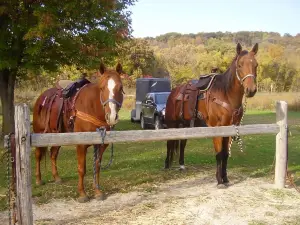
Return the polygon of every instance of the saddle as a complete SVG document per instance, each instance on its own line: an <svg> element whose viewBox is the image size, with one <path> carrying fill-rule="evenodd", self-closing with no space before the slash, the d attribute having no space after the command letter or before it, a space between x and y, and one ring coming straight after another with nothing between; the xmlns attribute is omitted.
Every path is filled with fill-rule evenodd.
<svg viewBox="0 0 300 225"><path fill-rule="evenodd" d="M204 92L208 90L211 86L216 76L220 75L219 74L213 73L212 74L204 75L205 76L200 76L199 80L198 81L195 85L198 89L200 92Z"/></svg>
<svg viewBox="0 0 300 225"><path fill-rule="evenodd" d="M202 96L203 99L203 93L207 91L211 86L217 74L213 73L213 74L206 75L204 76L200 76L199 80L192 80L190 81L186 84L181 86L180 90L176 98L177 103L179 103L181 108L180 117L184 120L191 120L196 117L196 113L197 99Z"/></svg>
<svg viewBox="0 0 300 225"><path fill-rule="evenodd" d="M74 95L79 89L85 85L85 84L90 83L90 81L84 78L74 82L70 80L61 80L56 83L56 88L58 89L62 89L62 97L64 98L68 98L74 96Z"/></svg>
<svg viewBox="0 0 300 225"><path fill-rule="evenodd" d="M76 95L81 89L84 86L91 82L86 79L83 79L78 81L74 82L68 80L64 80L58 81L52 91L46 93L43 102L41 106L42 108L46 108L47 112L45 122L45 128L44 132L50 131L51 132L62 132L63 114L69 114L73 109L73 104L74 100L73 100Z"/></svg>

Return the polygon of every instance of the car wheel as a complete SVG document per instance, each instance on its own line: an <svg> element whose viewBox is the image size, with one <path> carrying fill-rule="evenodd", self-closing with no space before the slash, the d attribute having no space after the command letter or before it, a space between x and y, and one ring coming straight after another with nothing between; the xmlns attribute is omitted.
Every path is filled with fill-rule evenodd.
<svg viewBox="0 0 300 225"><path fill-rule="evenodd" d="M155 117L155 122L154 127L155 125L155 130L157 130L162 129L162 125L160 120L158 116Z"/></svg>
<svg viewBox="0 0 300 225"><path fill-rule="evenodd" d="M142 129L145 129L146 128L144 120L143 114L141 114L140 119L140 125Z"/></svg>

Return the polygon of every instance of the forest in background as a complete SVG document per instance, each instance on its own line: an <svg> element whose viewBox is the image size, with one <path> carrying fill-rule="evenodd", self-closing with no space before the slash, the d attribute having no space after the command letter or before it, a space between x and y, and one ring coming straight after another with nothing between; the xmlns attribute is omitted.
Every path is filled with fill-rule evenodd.
<svg viewBox="0 0 300 225"><path fill-rule="evenodd" d="M259 64L258 71L258 87L259 91L286 92L290 91L295 92L300 91L300 33L295 36L287 34L282 36L278 33L272 32L256 32L244 31L235 33L227 32L216 32L192 34L169 33L152 38L153 37L135 39L131 39L119 45L113 55L107 62L110 66L114 66L118 62L122 63L124 72L128 75L124 82L128 87L134 87L136 78L142 77L148 75L155 77L170 77L173 86L191 79L197 79L200 75L209 73L212 67L218 67L220 73L224 72L229 66L235 54L235 48L237 42L241 43L244 49L250 50L255 43L259 43L259 50L257 58ZM58 79L77 79L81 73L86 72L90 77L95 76L97 68L90 70L76 70L76 65L61 67L59 71L54 73L50 73L42 71L40 77L33 74L31 80L29 72L27 81L31 83L32 79L36 79L37 83L43 87L50 85ZM24 80L20 83L27 83Z"/></svg>

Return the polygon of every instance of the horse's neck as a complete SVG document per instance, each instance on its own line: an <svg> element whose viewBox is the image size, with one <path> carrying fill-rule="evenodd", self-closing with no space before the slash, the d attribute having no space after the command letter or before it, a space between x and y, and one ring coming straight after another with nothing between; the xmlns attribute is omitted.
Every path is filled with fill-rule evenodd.
<svg viewBox="0 0 300 225"><path fill-rule="evenodd" d="M98 118L102 117L105 113L104 114L104 110L101 104L100 95L100 90L97 84L89 84L92 86L88 87L88 88L82 96L79 95L79 97L83 99L81 108L82 107L83 107L82 110L87 113L94 117Z"/></svg>
<svg viewBox="0 0 300 225"><path fill-rule="evenodd" d="M227 94L228 100L232 107L236 109L240 107L241 106L244 94L244 90L241 84L236 75L236 69L235 65L232 65L230 69L226 72L229 73L226 75L231 76L232 76L232 79L230 79L230 85L227 91Z"/></svg>

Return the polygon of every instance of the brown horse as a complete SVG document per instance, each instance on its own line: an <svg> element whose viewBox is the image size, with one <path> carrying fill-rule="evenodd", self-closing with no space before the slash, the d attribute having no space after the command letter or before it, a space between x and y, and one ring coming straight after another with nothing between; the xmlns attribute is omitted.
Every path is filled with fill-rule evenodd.
<svg viewBox="0 0 300 225"><path fill-rule="evenodd" d="M61 96L62 90L55 88L49 89L42 93L37 100L34 107L33 122L33 131L37 133L72 132L87 132L96 131L97 128L104 127L108 130L118 122L118 112L121 107L123 100L123 87L120 76L122 68L119 63L115 70L106 69L101 62L100 69L101 75L96 83L88 83L76 92L76 94L65 99ZM78 202L84 202L88 200L84 187L84 178L86 171L86 158L87 148L91 145L77 145L78 175L79 173L78 189L80 197ZM100 165L103 153L108 145L99 145L98 157L96 162L96 177L94 182L95 194L96 199L102 200L104 196L99 187L99 181ZM59 152L60 146L52 146L50 152L52 170L52 174L55 182L62 182L57 171L56 161ZM48 147L37 147L35 152L36 158L36 185L42 185L40 167L40 162ZM58 104L63 101L63 104Z"/></svg>
<svg viewBox="0 0 300 225"><path fill-rule="evenodd" d="M258 51L258 44L255 44L250 52L242 50L242 46L238 43L236 48L237 54L230 66L225 73L215 76L215 77L210 87L203 93L195 98L197 116L195 126L201 126L199 121L203 120L210 127L219 126L238 125L242 116L243 112L242 100L244 95L247 97L253 97L256 92L256 71L258 65L255 56ZM225 187L229 182L227 175L227 163L229 152L229 137L214 137L213 141L216 154L217 167L216 174L216 178L218 183L218 187ZM182 89L182 84L181 86L174 88L168 98L166 106L165 122L168 128L189 127L190 125L190 121L184 120L182 116L181 102L176 98ZM167 143L167 156L165 162L165 168L169 168L173 159L174 153L178 150L179 144L179 140L169 140ZM187 140L180 140L180 146L179 163L181 169L184 169L184 151Z"/></svg>

